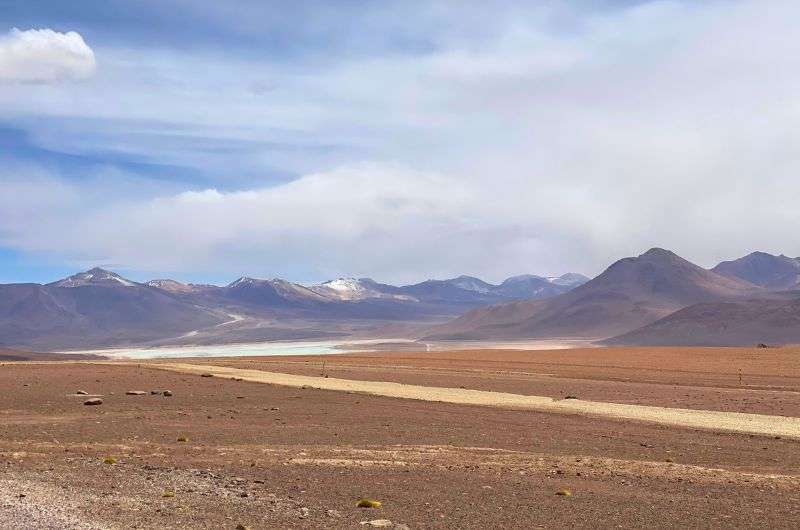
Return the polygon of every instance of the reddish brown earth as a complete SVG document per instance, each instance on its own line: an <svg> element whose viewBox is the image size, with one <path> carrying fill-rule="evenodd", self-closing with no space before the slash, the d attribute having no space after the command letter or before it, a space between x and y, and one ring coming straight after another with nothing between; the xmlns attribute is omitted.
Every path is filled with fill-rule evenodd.
<svg viewBox="0 0 800 530"><path fill-rule="evenodd" d="M132 366L71 363L5 363L0 368L0 460L5 472L0 479L0 520L42 528L235 528L239 523L254 528L362 528L361 521L385 519L414 528L648 527L797 527L800 522L800 442L769 437L719 433L579 416L407 400L198 377ZM715 392L748 392L761 413L794 415L789 395L796 391L800 373L796 350L667 350L595 349L553 352L484 351L324 356L325 370L338 377L388 380L389 373L410 383L509 390L542 394L537 373L556 374L548 377L583 398L610 401L615 395L650 404L691 391L696 408L731 407ZM201 360L205 364L234 364L295 373L319 371L323 357L309 358ZM88 408L74 391L101 394L105 404ZM175 396L125 396L126 390L168 389ZM380 509L359 509L354 504L363 495L383 501ZM739 364L754 386L749 390L737 389ZM769 388L779 389L780 401L765 399ZM565 487L573 493L568 498L554 495ZM106 456L114 456L116 464L102 464ZM175 497L161 497L165 490L174 491Z"/></svg>
<svg viewBox="0 0 800 530"><path fill-rule="evenodd" d="M800 417L800 348L593 348L543 351L483 350L393 353L389 352L343 354L339 355L201 359L198 363L317 376L324 373L331 377L416 384L441 387L465 388L561 398L571 395L585 400L707 410L716 410Z"/></svg>

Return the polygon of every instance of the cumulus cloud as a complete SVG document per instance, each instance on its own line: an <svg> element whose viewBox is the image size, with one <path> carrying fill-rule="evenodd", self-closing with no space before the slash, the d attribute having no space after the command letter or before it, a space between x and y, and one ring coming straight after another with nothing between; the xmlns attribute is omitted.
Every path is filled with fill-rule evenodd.
<svg viewBox="0 0 800 530"><path fill-rule="evenodd" d="M0 82L43 83L52 83L67 80L76 80L89 78L94 74L96 67L94 52L85 42L80 34L72 31L63 33L47 29L32 29L24 31L14 28L10 32L0 38Z"/></svg>

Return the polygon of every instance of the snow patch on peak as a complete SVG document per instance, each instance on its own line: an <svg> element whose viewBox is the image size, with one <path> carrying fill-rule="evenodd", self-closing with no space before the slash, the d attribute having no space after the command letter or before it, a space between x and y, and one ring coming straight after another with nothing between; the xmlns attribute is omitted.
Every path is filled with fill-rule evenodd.
<svg viewBox="0 0 800 530"><path fill-rule="evenodd" d="M134 287L136 284L112 272L99 268L93 268L91 270L79 273L59 281L49 284L57 287L72 288L93 285L107 286L112 285L121 285L127 287Z"/></svg>
<svg viewBox="0 0 800 530"><path fill-rule="evenodd" d="M365 288L360 281L354 278L340 278L323 283L322 285L337 291L354 292L363 291Z"/></svg>
<svg viewBox="0 0 800 530"><path fill-rule="evenodd" d="M240 278L229 284L228 287L236 287L241 286L252 285L261 281L250 277L240 277Z"/></svg>

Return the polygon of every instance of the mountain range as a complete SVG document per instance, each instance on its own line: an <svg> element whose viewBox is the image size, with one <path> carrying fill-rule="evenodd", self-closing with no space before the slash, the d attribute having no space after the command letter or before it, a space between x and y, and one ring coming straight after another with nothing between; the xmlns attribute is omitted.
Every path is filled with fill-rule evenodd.
<svg viewBox="0 0 800 530"><path fill-rule="evenodd" d="M43 350L78 349L140 345L203 344L320 338L413 337L430 340L586 339L606 344L631 345L723 345L800 343L800 259L758 252L705 269L665 249L654 248L640 255L617 260L593 280L573 273L554 278L529 275L514 276L496 285L468 275L396 287L366 278L340 278L319 284L303 285L280 279L269 280L243 277L227 285L185 284L169 278L139 283L98 267L48 284L0 284L0 347Z"/></svg>
<svg viewBox="0 0 800 530"><path fill-rule="evenodd" d="M341 278L317 285L305 286L280 279L266 280L243 277L225 286L186 284L168 278L138 283L101 268L96 268L47 284L0 284L0 346L45 349L85 348L173 342L224 342L311 338L358 334L378 334L397 329L405 331L412 323L431 323L451 318L471 308L501 301L557 296L589 279L570 273L555 279L529 275L511 278L498 285L467 276L398 287L366 279Z"/></svg>
<svg viewBox="0 0 800 530"><path fill-rule="evenodd" d="M652 345L704 344L709 345L749 344L759 342L800 342L800 310L797 277L791 274L799 260L762 253L754 253L734 261L724 262L710 270L697 266L667 250L654 248L638 256L619 260L595 278L562 295L544 300L518 301L474 309L451 322L434 327L427 335L426 339L453 340L576 338L600 340L613 344Z"/></svg>

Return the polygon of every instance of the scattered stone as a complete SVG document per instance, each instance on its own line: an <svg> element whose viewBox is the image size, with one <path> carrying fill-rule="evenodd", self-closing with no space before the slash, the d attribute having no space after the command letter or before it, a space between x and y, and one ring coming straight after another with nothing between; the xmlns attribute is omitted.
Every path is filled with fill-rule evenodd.
<svg viewBox="0 0 800 530"><path fill-rule="evenodd" d="M377 520L366 521L362 521L359 523L363 526L378 527L382 527L386 528L394 526L391 520L385 519L375 519Z"/></svg>
<svg viewBox="0 0 800 530"><path fill-rule="evenodd" d="M161 494L162 498L171 498L175 497L175 492L171 490L166 490Z"/></svg>
<svg viewBox="0 0 800 530"><path fill-rule="evenodd" d="M310 512L308 508L306 507L301 507L299 510L299 517L302 518L306 518L308 517Z"/></svg>
<svg viewBox="0 0 800 530"><path fill-rule="evenodd" d="M88 392L87 392L83 390L78 390L77 392L76 390L76 395L88 395Z"/></svg>
<svg viewBox="0 0 800 530"><path fill-rule="evenodd" d="M93 398L85 401L84 400L84 405L89 406L97 405L101 405L103 404L103 400L99 398Z"/></svg>
<svg viewBox="0 0 800 530"><path fill-rule="evenodd" d="M188 437L184 436L180 436L177 438L177 442L188 442Z"/></svg>
<svg viewBox="0 0 800 530"><path fill-rule="evenodd" d="M357 507L364 508L380 508L382 504L380 501L366 498L361 498L357 503Z"/></svg>
<svg viewBox="0 0 800 530"><path fill-rule="evenodd" d="M572 395L569 395L564 398L566 400L574 400L578 399L577 397Z"/></svg>
<svg viewBox="0 0 800 530"><path fill-rule="evenodd" d="M126 391L126 395L135 395L133 396L145 395L146 393L145 391L137 390L128 390L130 391Z"/></svg>
<svg viewBox="0 0 800 530"><path fill-rule="evenodd" d="M208 373L204 373L200 375L202 376L200 377L209 378L213 377L213 374Z"/></svg>
<svg viewBox="0 0 800 530"><path fill-rule="evenodd" d="M341 513L339 511L332 509L330 509L326 511L326 515L331 518L339 518L341 517Z"/></svg>
<svg viewBox="0 0 800 530"><path fill-rule="evenodd" d="M109 465L113 465L117 463L117 459L111 456L108 456L103 459L103 463Z"/></svg>
<svg viewBox="0 0 800 530"><path fill-rule="evenodd" d="M571 496L572 494L570 490L566 489L563 489L556 492L557 497L558 496Z"/></svg>
<svg viewBox="0 0 800 530"><path fill-rule="evenodd" d="M152 395L159 395L163 392L159 390L151 390L150 393Z"/></svg>
<svg viewBox="0 0 800 530"><path fill-rule="evenodd" d="M166 390L162 392L162 395L165 397L171 397L173 396L173 392L169 390Z"/></svg>
<svg viewBox="0 0 800 530"><path fill-rule="evenodd" d="M279 407L272 407L268 410L273 411L278 411L280 410Z"/></svg>

